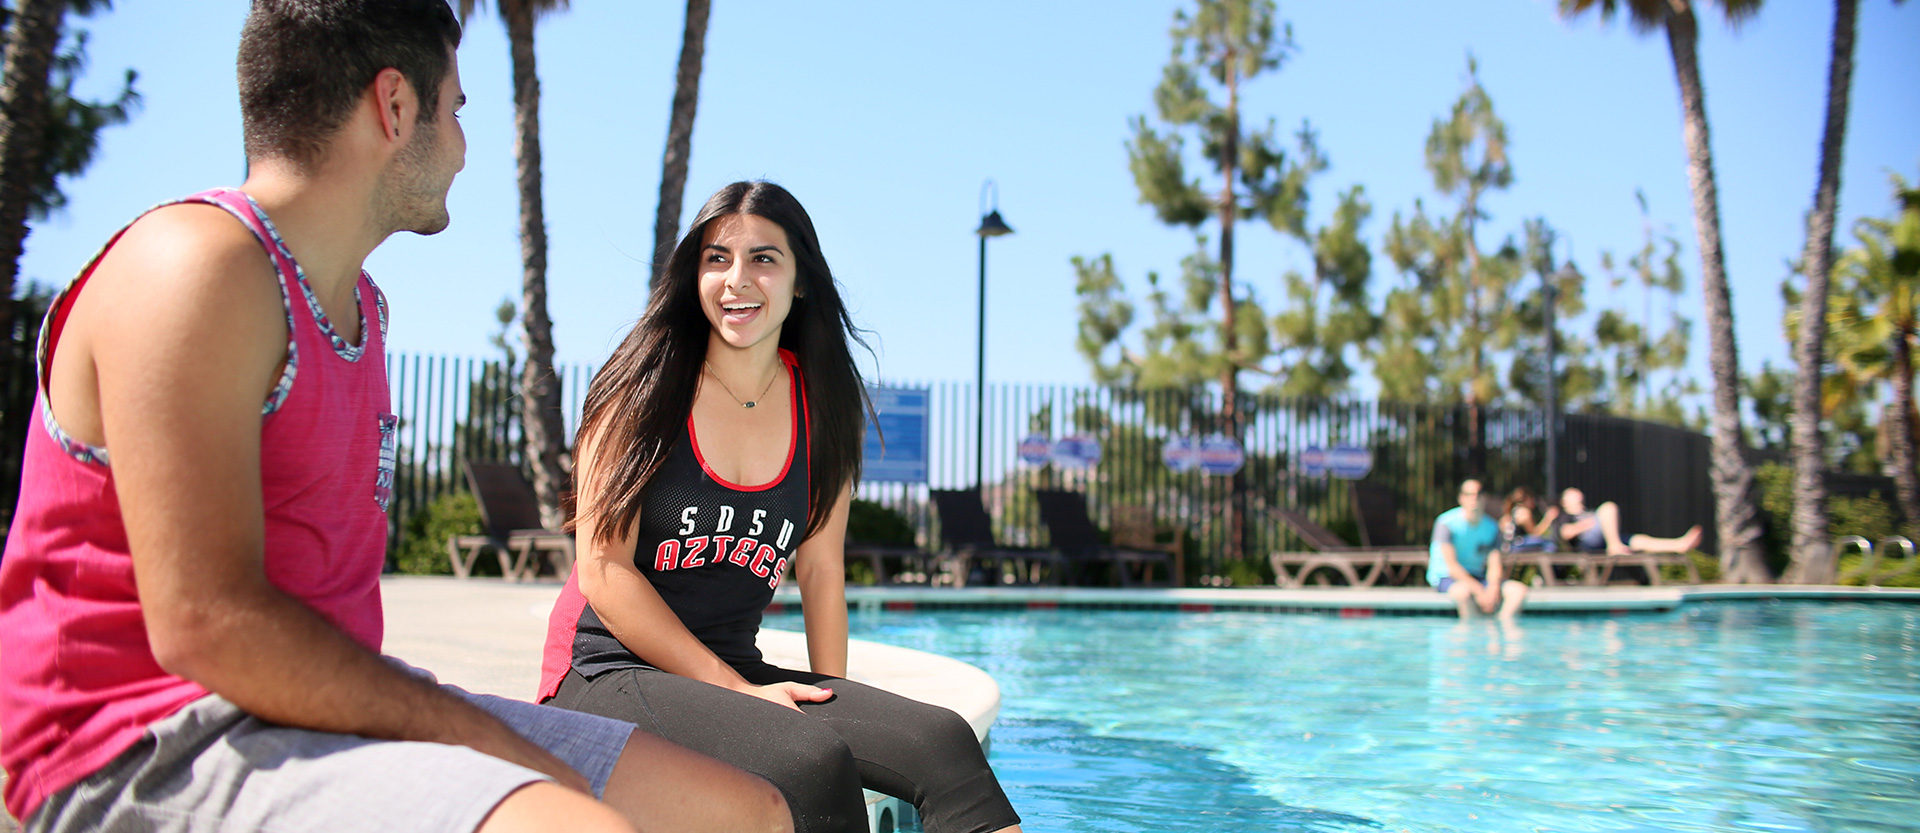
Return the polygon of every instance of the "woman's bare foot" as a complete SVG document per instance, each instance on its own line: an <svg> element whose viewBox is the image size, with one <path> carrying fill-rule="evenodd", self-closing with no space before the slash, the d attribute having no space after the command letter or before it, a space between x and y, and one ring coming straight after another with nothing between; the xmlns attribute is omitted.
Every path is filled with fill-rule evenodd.
<svg viewBox="0 0 1920 833"><path fill-rule="evenodd" d="M1697 547L1703 535L1703 530L1701 526L1695 525L1685 534L1678 539L1681 548L1679 551L1683 553L1692 551Z"/></svg>

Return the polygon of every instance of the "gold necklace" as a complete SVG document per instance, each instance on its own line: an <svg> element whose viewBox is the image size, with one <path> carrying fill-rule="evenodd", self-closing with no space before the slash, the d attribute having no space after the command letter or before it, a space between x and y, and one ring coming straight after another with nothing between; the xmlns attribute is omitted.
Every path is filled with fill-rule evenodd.
<svg viewBox="0 0 1920 833"><path fill-rule="evenodd" d="M757 402L766 396L778 375L777 370L775 374L771 375L767 384L760 395L751 400L744 401L739 399L711 367L710 363L703 361L703 365L711 376L722 386L723 390L741 406L747 409L755 408Z"/></svg>

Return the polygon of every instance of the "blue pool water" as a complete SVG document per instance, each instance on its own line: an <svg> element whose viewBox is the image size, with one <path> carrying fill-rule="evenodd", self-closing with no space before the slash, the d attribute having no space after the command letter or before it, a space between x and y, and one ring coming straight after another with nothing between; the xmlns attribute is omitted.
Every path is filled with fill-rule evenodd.
<svg viewBox="0 0 1920 833"><path fill-rule="evenodd" d="M1002 687L1003 707L993 733L991 760L1030 831L1920 831L1920 607L1792 602L1693 604L1667 615L1522 619L1517 628L1431 617L1338 618L1296 615L1111 611L951 611L854 614L854 636L961 658L990 672ZM768 626L799 630L798 615L768 616Z"/></svg>

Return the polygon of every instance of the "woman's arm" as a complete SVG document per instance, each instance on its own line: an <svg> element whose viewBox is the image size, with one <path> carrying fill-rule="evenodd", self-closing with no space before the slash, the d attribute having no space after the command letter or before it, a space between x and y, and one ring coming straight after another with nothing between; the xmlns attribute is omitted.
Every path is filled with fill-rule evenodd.
<svg viewBox="0 0 1920 833"><path fill-rule="evenodd" d="M1539 520L1532 525L1531 534L1538 537L1547 537L1559 515L1558 507L1548 507L1542 514Z"/></svg>
<svg viewBox="0 0 1920 833"><path fill-rule="evenodd" d="M576 528L578 559L576 569L580 591L606 627L624 646L647 663L662 670L792 707L795 701L815 701L829 696L810 686L788 683L755 687L692 635L633 562L638 526L627 529L617 542L610 544L595 540L599 521L588 502L596 496L600 472L593 449L584 441L576 460L580 481L581 510Z"/></svg>
<svg viewBox="0 0 1920 833"><path fill-rule="evenodd" d="M803 614L811 671L843 678L847 672L848 617L845 596L844 559L845 534L852 490L850 486L837 500L826 524L813 536L802 543L796 553L795 572L803 600Z"/></svg>

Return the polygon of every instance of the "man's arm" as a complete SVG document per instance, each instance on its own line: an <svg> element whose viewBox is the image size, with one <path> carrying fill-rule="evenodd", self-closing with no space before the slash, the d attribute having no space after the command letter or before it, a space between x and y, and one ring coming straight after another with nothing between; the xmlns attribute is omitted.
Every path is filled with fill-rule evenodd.
<svg viewBox="0 0 1920 833"><path fill-rule="evenodd" d="M264 721L329 732L464 745L545 772L564 785L586 790L580 774L473 706L393 667L270 583L264 573L264 512L261 491L261 407L285 357L288 334L276 277L264 253L246 230L218 209L185 206L156 212L135 225L102 262L75 306L63 350L80 349L96 371L99 424L112 457L113 477L130 544L143 615L154 656L165 670L200 684Z"/></svg>
<svg viewBox="0 0 1920 833"><path fill-rule="evenodd" d="M1436 522L1434 532L1434 539L1439 545L1446 567L1448 575L1457 582L1477 586L1480 582L1460 564L1455 546L1452 542L1450 531L1446 524Z"/></svg>
<svg viewBox="0 0 1920 833"><path fill-rule="evenodd" d="M837 500L825 525L812 537L802 543L796 553L795 576L802 594L806 637L811 671L843 678L847 674L848 622L845 595L845 532L851 497L851 485Z"/></svg>
<svg viewBox="0 0 1920 833"><path fill-rule="evenodd" d="M1590 516L1583 520L1569 520L1559 525L1559 533L1562 539L1569 541L1573 540L1585 532L1596 527L1598 523L1597 517Z"/></svg>

